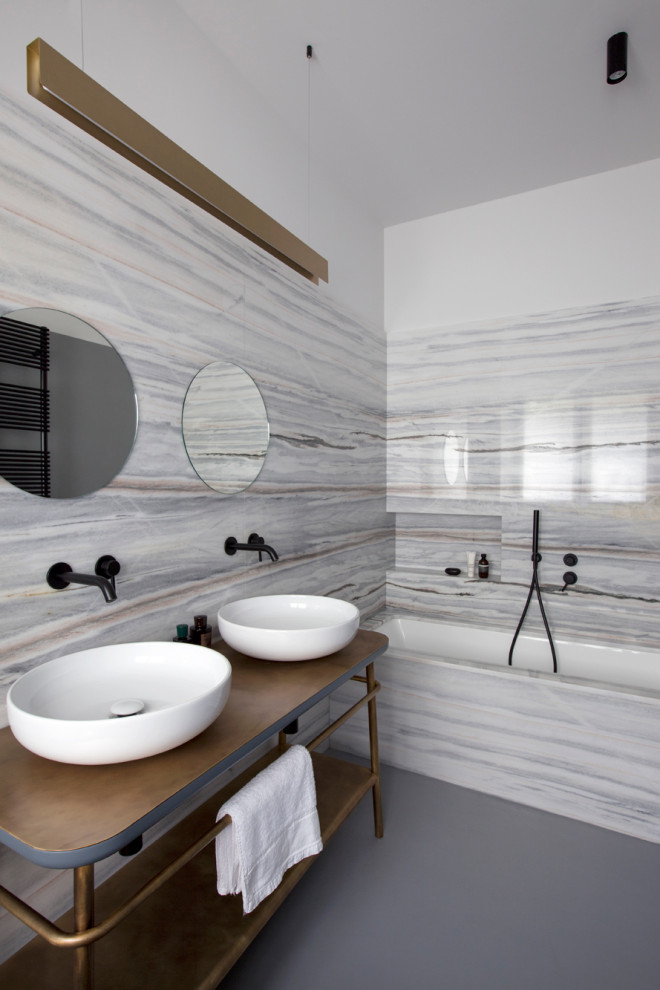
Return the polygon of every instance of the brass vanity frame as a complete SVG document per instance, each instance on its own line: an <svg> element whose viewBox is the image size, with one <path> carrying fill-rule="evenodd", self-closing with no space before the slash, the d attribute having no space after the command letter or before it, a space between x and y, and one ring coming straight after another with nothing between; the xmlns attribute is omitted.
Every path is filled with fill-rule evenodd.
<svg viewBox="0 0 660 990"><path fill-rule="evenodd" d="M74 907L56 925L5 888L0 886L0 904L36 932L45 941L34 940L0 967L0 985L6 975L10 980L21 974L23 979L33 976L43 988L72 986L74 990L94 990L94 944L108 934L199 855L231 821L227 815L199 834L199 820L208 820L224 800L282 752L288 746L283 726L319 701L319 691L278 719L278 745L147 849L154 850L176 832L195 834L195 838L183 851L154 874L99 923L95 923L95 902L105 886L116 887L120 876L140 873L136 857L94 893L94 862L73 866ZM350 679L365 685L365 693L340 716L315 737L306 747L313 755L324 844L367 792L372 791L375 835L383 836L376 705L375 697L381 687L375 678L373 658L384 651L388 641L380 634L360 630L357 639L364 638L359 661L349 654L346 675L331 679L320 695L326 697L340 684ZM195 984L198 990L211 990L221 980L315 859L310 857L290 869L278 889L250 915L236 917L236 904L228 905L233 917L229 925L237 931L202 981ZM370 748L370 768L314 753L336 730L367 705ZM63 983L60 975L53 984L43 981L49 945L73 950L72 982ZM261 661L251 661L224 647L239 680L244 666L263 665ZM275 677L289 667L286 677L319 661L308 661L303 664L271 664L270 674ZM172 984L158 982L159 988L182 987L180 972L174 972ZM216 902L242 901L240 896L220 899L215 894ZM129 970L134 976L139 968L138 960L133 959ZM263 735L263 731L251 740L254 749ZM244 754L244 746L236 749L237 759ZM136 985L149 986L142 976ZM74 930L60 928L62 921ZM211 866L206 862L206 881ZM214 943L219 938L217 930L213 936ZM364 668L364 675L353 672ZM352 643L338 657L351 649ZM145 962L145 973L151 971ZM20 968L24 963L30 972Z"/></svg>

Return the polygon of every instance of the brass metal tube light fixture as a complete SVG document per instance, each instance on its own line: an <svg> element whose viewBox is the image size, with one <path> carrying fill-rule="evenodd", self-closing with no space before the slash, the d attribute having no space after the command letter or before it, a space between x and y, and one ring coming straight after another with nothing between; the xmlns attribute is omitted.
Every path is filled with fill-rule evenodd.
<svg viewBox="0 0 660 990"><path fill-rule="evenodd" d="M38 38L27 46L28 92L33 96L127 159L238 232L316 284L322 279L328 282L328 265L326 260L128 107L44 41Z"/></svg>

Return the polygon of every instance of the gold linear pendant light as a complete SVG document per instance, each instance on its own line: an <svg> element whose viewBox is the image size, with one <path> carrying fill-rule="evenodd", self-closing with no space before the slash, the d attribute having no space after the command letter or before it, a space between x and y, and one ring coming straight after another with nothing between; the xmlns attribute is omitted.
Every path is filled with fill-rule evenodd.
<svg viewBox="0 0 660 990"><path fill-rule="evenodd" d="M328 265L326 260L124 104L39 37L27 47L28 93L71 121L104 144L235 230L316 284L322 279L328 282Z"/></svg>

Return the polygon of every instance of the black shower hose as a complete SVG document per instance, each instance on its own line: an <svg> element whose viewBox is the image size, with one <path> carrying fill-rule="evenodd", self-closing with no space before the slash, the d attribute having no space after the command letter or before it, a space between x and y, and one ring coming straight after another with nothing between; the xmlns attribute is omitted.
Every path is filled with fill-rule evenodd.
<svg viewBox="0 0 660 990"><path fill-rule="evenodd" d="M553 672L557 674L557 659L553 640L544 609L538 577L538 563L542 558L538 551L539 510L534 510L532 552L533 571L528 596L510 647L508 659L508 665L512 666L512 661L515 645L528 610L533 593L536 592L541 614L551 650L553 663Z"/></svg>

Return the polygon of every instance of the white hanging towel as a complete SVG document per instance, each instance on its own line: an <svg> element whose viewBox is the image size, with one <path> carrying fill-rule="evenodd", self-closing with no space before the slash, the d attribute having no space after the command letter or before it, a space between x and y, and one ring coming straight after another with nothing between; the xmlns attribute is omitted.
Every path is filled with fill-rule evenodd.
<svg viewBox="0 0 660 990"><path fill-rule="evenodd" d="M217 889L219 894L243 893L243 914L248 914L279 885L286 870L299 861L323 850L316 804L316 795L311 756L305 747L295 744L222 805L215 821L228 814L233 821L216 838Z"/></svg>

